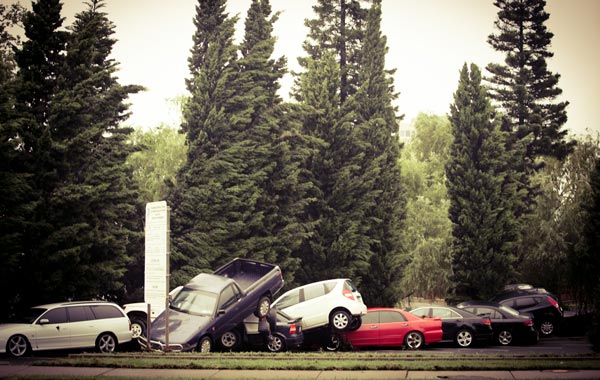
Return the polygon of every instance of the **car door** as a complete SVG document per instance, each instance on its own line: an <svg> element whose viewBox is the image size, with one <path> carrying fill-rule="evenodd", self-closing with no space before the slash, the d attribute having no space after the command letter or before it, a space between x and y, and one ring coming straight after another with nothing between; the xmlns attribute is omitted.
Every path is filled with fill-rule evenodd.
<svg viewBox="0 0 600 380"><path fill-rule="evenodd" d="M230 284L222 291L219 300L217 316L217 322L218 330L222 332L229 331L235 328L237 324L249 315L243 315L240 303L241 295L238 289L234 284Z"/></svg>
<svg viewBox="0 0 600 380"><path fill-rule="evenodd" d="M434 317L441 318L442 322L443 340L454 340L454 337L458 329L462 324L462 317L457 313L452 310L446 308L440 307L431 307L430 317Z"/></svg>
<svg viewBox="0 0 600 380"><path fill-rule="evenodd" d="M66 308L64 307L60 307L49 310L38 318L35 327L36 332L34 342L31 343L35 345L37 350L63 349L71 347L70 344L70 330Z"/></svg>
<svg viewBox="0 0 600 380"><path fill-rule="evenodd" d="M380 311L379 324L379 345L388 346L403 346L405 335L409 332L410 328L409 324L405 317L399 312L390 310Z"/></svg>
<svg viewBox="0 0 600 380"><path fill-rule="evenodd" d="M95 324L94 316L89 306L72 306L67 309L71 334L71 347L93 347L98 334L97 328Z"/></svg>
<svg viewBox="0 0 600 380"><path fill-rule="evenodd" d="M325 288L323 283L316 283L305 286L299 289L298 296L298 303L290 305L288 308L282 309L286 314L295 317L302 317L302 321L304 329L308 329L325 325L328 323L329 312L331 311L330 306L324 303Z"/></svg>
<svg viewBox="0 0 600 380"><path fill-rule="evenodd" d="M349 334L350 339L353 346L360 347L371 346L375 346L379 345L379 338L380 334L379 325L379 319L380 311L368 311L367 314L362 317L362 323L360 328L350 333Z"/></svg>

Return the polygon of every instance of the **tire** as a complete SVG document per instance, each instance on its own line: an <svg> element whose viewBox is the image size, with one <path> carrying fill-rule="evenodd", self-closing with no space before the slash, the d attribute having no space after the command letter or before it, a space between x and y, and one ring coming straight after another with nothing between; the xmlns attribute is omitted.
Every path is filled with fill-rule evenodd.
<svg viewBox="0 0 600 380"><path fill-rule="evenodd" d="M342 331L348 329L352 321L352 317L349 313L344 310L335 310L330 316L330 326L335 330Z"/></svg>
<svg viewBox="0 0 600 380"><path fill-rule="evenodd" d="M10 356L15 357L22 357L26 355L31 351L31 347L26 337L22 335L13 335L8 339L6 347L6 351Z"/></svg>
<svg viewBox="0 0 600 380"><path fill-rule="evenodd" d="M413 331L408 333L405 337L404 342L405 346L410 350L414 350L422 348L424 344L424 337L420 332L416 331Z"/></svg>
<svg viewBox="0 0 600 380"><path fill-rule="evenodd" d="M474 339L473 340L473 335L471 331L467 329L462 329L456 334L455 338L455 342L459 347L466 348L472 346Z"/></svg>
<svg viewBox="0 0 600 380"><path fill-rule="evenodd" d="M362 323L362 319L359 315L358 317L354 317L348 328L348 331L353 331L357 330L361 327Z"/></svg>
<svg viewBox="0 0 600 380"><path fill-rule="evenodd" d="M324 349L331 352L340 350L342 345L342 339L338 334L334 333L330 333L325 340L323 345Z"/></svg>
<svg viewBox="0 0 600 380"><path fill-rule="evenodd" d="M111 353L115 351L117 347L117 341L114 335L110 333L101 333L96 340L96 348L99 352L104 353Z"/></svg>
<svg viewBox="0 0 600 380"><path fill-rule="evenodd" d="M271 303L271 299L267 296L262 296L259 300L257 304L257 307L254 313L255 316L259 318L266 317L269 312Z"/></svg>
<svg viewBox="0 0 600 380"><path fill-rule="evenodd" d="M500 345L504 345L505 346L511 344L513 337L511 332L507 330L502 330L498 335L497 340Z"/></svg>
<svg viewBox="0 0 600 380"><path fill-rule="evenodd" d="M221 335L220 339L220 343L221 347L225 350L229 350L230 351L235 349L240 343L240 337L239 335L236 331L232 330Z"/></svg>
<svg viewBox="0 0 600 380"><path fill-rule="evenodd" d="M553 334L555 329L555 326L553 321L549 319L545 319L544 321L543 319L540 325L539 330L543 337L544 336L549 336Z"/></svg>
<svg viewBox="0 0 600 380"><path fill-rule="evenodd" d="M202 338L201 339L198 344L197 347L196 351L199 352L204 353L208 353L212 351L212 343L211 339L207 336L206 336Z"/></svg>
<svg viewBox="0 0 600 380"><path fill-rule="evenodd" d="M146 329L146 320L139 316L133 316L129 319L131 320L132 338L135 339L139 338L141 336L145 336L147 330Z"/></svg>
<svg viewBox="0 0 600 380"><path fill-rule="evenodd" d="M286 346L285 343L285 339L282 337L278 335L272 335L272 340L268 341L266 346L269 351L272 352L281 352L285 351Z"/></svg>

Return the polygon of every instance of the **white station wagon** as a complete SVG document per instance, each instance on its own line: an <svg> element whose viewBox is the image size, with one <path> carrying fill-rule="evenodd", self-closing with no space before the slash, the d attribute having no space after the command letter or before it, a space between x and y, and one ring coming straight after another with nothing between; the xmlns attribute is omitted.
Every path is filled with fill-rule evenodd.
<svg viewBox="0 0 600 380"><path fill-rule="evenodd" d="M285 293L272 303L272 307L282 311L288 315L295 318L301 317L303 330L308 330L319 327L329 326L336 330L353 330L359 328L361 324L361 317L367 313L367 308L362 299L361 295L350 279L332 279L308 284L291 290Z"/></svg>
<svg viewBox="0 0 600 380"><path fill-rule="evenodd" d="M108 302L94 301L74 302L57 303L37 306L30 309L27 315L23 316L15 323L0 324L0 353L7 353L15 357L20 357L32 351L83 348L95 348L101 352L113 352L119 344L131 341L132 337L131 325L129 319L118 305Z"/></svg>

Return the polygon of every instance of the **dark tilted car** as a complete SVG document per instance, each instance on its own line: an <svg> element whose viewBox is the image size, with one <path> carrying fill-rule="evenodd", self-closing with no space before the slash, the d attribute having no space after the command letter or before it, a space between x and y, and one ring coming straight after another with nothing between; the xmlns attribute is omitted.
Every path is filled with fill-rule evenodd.
<svg viewBox="0 0 600 380"><path fill-rule="evenodd" d="M278 266L245 259L236 259L211 274L204 273L197 276L184 286L171 302L169 308L164 311L152 322L150 332L150 344L143 335L139 340L141 347L156 350L211 352L215 344L220 345L222 349L233 350L241 344L243 331L243 320L253 313L258 317L265 317L269 311L272 297L283 285L282 275ZM166 329L167 321L170 328Z"/></svg>
<svg viewBox="0 0 600 380"><path fill-rule="evenodd" d="M249 346L262 348L272 352L280 352L299 348L304 342L304 336L302 328L302 318L293 318L281 311L271 308L267 317L258 318L253 315L244 320L244 325L246 332L247 342Z"/></svg>
<svg viewBox="0 0 600 380"><path fill-rule="evenodd" d="M503 305L507 306L524 313L532 314L534 318L534 324L543 337L553 334L561 323L563 315L563 311L555 296L542 289L535 288L524 292L521 290L514 292L509 292L500 294L490 299L490 301L497 302Z"/></svg>
<svg viewBox="0 0 600 380"><path fill-rule="evenodd" d="M410 313L422 318L442 318L442 328L443 332L442 341L453 342L460 347L466 348L471 346L476 342L487 344L492 342L493 336L493 332L490 319L478 316L464 310L448 306L432 306L419 307L409 311Z"/></svg>
<svg viewBox="0 0 600 380"><path fill-rule="evenodd" d="M507 345L517 343L537 343L539 339L539 333L534 327L534 322L532 316L495 302L477 301L468 301L457 305L457 308L463 309L481 317L488 317L491 319L494 336L495 341L501 345Z"/></svg>

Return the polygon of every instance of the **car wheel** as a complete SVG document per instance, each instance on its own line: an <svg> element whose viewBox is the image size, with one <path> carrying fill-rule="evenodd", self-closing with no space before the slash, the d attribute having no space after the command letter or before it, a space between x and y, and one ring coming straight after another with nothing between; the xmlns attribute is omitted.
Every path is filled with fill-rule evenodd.
<svg viewBox="0 0 600 380"><path fill-rule="evenodd" d="M473 342L473 335L470 330L465 329L461 329L456 335L455 341L457 345L461 347L466 348L471 346Z"/></svg>
<svg viewBox="0 0 600 380"><path fill-rule="evenodd" d="M333 333L330 333L326 339L323 346L324 346L325 350L330 351L338 351L341 347L342 341L341 337L337 334Z"/></svg>
<svg viewBox="0 0 600 380"><path fill-rule="evenodd" d="M283 338L281 336L277 335L273 335L271 340L268 341L267 345L267 349L272 352L281 352L285 350L285 342Z"/></svg>
<svg viewBox="0 0 600 380"><path fill-rule="evenodd" d="M543 320L541 324L540 325L540 331L543 336L547 336L552 335L552 334L554 331L554 325L553 321L549 320Z"/></svg>
<svg viewBox="0 0 600 380"><path fill-rule="evenodd" d="M10 337L7 343L6 351L13 357L21 357L27 354L30 350L30 346L28 341L26 337L22 335L15 335Z"/></svg>
<svg viewBox="0 0 600 380"><path fill-rule="evenodd" d="M116 338L112 334L108 333L103 333L98 336L96 343L96 347L99 352L104 353L111 353L115 351L117 344Z"/></svg>
<svg viewBox="0 0 600 380"><path fill-rule="evenodd" d="M330 324L334 329L339 331L347 329L350 324L352 316L347 312L343 310L335 310L331 315L330 320Z"/></svg>
<svg viewBox="0 0 600 380"><path fill-rule="evenodd" d="M257 308L255 312L255 316L259 318L266 317L268 313L270 308L271 302L270 298L267 296L262 296L259 301L257 305Z"/></svg>
<svg viewBox="0 0 600 380"><path fill-rule="evenodd" d="M361 327L362 323L362 319L359 315L358 317L354 317L348 328L348 331L353 331L357 330Z"/></svg>
<svg viewBox="0 0 600 380"><path fill-rule="evenodd" d="M422 334L420 332L415 331L408 333L405 337L405 344L407 348L411 350L415 350L420 348L422 347L424 342L424 338Z"/></svg>
<svg viewBox="0 0 600 380"><path fill-rule="evenodd" d="M513 338L513 337L510 331L502 330L498 335L498 341L500 345L508 345L512 342Z"/></svg>
<svg viewBox="0 0 600 380"><path fill-rule="evenodd" d="M145 335L146 331L146 321L140 317L135 316L130 318L131 320L132 338L135 339Z"/></svg>
<svg viewBox="0 0 600 380"><path fill-rule="evenodd" d="M233 331L229 331L221 335L220 342L222 347L226 350L231 350L235 349L238 345L240 341L239 335L237 332Z"/></svg>
<svg viewBox="0 0 600 380"><path fill-rule="evenodd" d="M206 336L199 341L199 342L197 346L197 351L203 353L208 353L212 351L212 342L210 338Z"/></svg>

